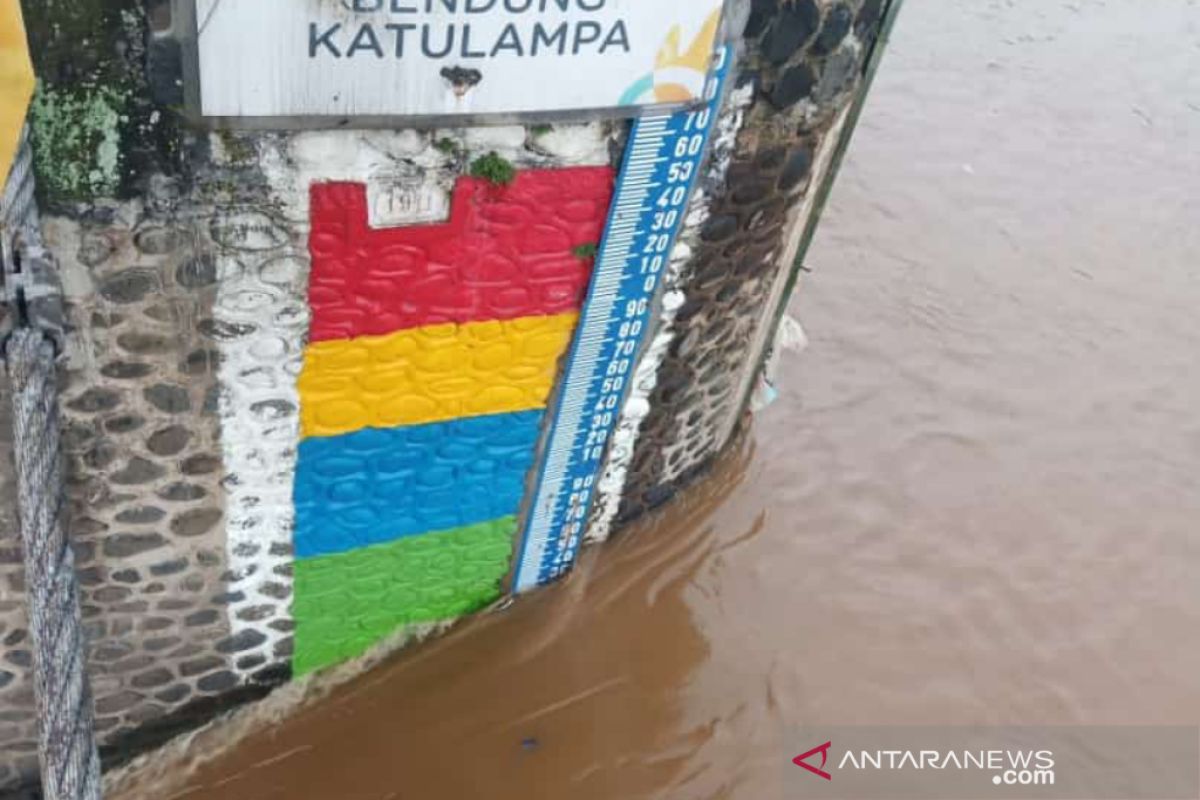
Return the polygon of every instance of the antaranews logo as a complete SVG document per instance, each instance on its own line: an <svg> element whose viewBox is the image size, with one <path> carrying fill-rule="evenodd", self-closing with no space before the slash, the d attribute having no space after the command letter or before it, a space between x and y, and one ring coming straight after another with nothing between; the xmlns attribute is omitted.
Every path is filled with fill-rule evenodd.
<svg viewBox="0 0 1200 800"><path fill-rule="evenodd" d="M1055 781L1053 752L1048 750L957 750L864 749L845 751L837 764L837 770L975 770L992 772L991 781L993 785L1053 785ZM832 744L831 740L795 757L794 764L826 780L832 780L832 775L824 769ZM814 766L807 761L820 754L820 767Z"/></svg>
<svg viewBox="0 0 1200 800"><path fill-rule="evenodd" d="M1009 727L821 727L793 732L799 753L786 762L786 785L795 797L810 800L960 800L964 797L992 800L1199 800L1200 730L1196 727L1015 726ZM1136 756L1135 762L1155 765L1153 769L1135 770L1100 755L1115 752Z"/></svg>

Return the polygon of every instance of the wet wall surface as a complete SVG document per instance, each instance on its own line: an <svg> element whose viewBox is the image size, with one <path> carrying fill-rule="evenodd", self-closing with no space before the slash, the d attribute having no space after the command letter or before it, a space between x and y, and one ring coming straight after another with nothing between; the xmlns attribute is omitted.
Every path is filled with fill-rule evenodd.
<svg viewBox="0 0 1200 800"><path fill-rule="evenodd" d="M813 340L807 353L784 361L782 399L756 421L750 443L721 464L712 479L586 558L571 580L407 654L197 771L184 762L168 768L183 784L126 788L120 798L167 798L647 797L770 798L782 796L780 763L792 757L779 732L791 724L1195 724L1200 714L1200 518L1197 350L1200 346L1200 236L1194 227L1200 181L1196 8L1188 3L959 4L942 0L907 4L794 307Z"/></svg>

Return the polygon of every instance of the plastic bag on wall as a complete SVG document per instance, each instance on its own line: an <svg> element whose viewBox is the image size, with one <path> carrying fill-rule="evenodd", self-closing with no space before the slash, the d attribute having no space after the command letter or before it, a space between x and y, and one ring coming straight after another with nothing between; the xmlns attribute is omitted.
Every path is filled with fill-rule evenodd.
<svg viewBox="0 0 1200 800"><path fill-rule="evenodd" d="M777 400L779 393L776 387L776 375L781 355L784 351L799 353L806 349L809 343L808 338L799 321L788 315L784 315L770 347L766 362L760 375L751 400L751 408L754 413L762 411Z"/></svg>

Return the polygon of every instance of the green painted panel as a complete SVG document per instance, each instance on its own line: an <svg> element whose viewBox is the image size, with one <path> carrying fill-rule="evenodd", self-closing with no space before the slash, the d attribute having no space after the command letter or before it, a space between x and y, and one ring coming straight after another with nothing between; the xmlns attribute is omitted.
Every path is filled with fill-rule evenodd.
<svg viewBox="0 0 1200 800"><path fill-rule="evenodd" d="M516 526L515 517L508 517L452 530L421 535L343 553L295 561L293 613L296 624L293 670L297 676L356 657L405 624L448 620L480 609L500 597L500 583L508 569Z"/></svg>

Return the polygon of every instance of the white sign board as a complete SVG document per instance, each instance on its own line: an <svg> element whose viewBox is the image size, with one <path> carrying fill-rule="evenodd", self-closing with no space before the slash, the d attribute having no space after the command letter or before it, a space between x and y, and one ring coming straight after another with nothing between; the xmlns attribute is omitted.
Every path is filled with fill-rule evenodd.
<svg viewBox="0 0 1200 800"><path fill-rule="evenodd" d="M690 101L701 96L715 45L723 0L196 0L201 114L226 117L467 115L619 108Z"/></svg>

